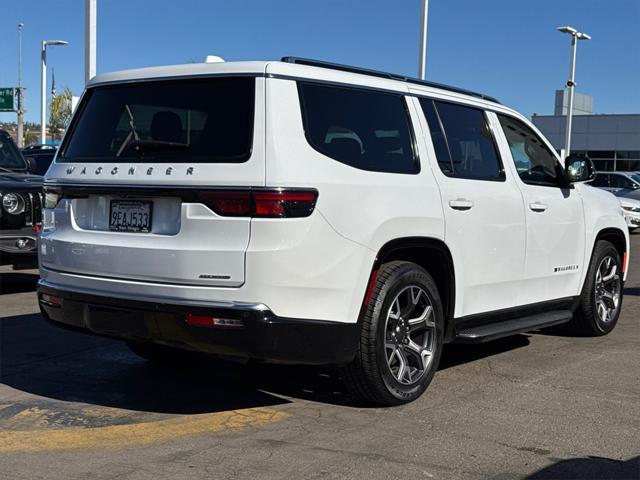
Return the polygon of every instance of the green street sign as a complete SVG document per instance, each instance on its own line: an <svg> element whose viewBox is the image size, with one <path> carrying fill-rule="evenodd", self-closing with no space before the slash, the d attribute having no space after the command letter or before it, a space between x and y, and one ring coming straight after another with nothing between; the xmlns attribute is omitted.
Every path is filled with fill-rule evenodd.
<svg viewBox="0 0 640 480"><path fill-rule="evenodd" d="M15 90L17 89L11 88L0 88L0 111L15 111L15 105L14 101L15 97Z"/></svg>

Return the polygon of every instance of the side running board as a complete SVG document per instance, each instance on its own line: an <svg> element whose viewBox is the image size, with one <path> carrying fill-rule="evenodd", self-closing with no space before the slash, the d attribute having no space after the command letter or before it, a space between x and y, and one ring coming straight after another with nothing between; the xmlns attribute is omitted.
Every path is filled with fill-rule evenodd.
<svg viewBox="0 0 640 480"><path fill-rule="evenodd" d="M457 343L482 343L508 336L553 326L569 322L572 318L573 314L572 310L556 310L553 311L485 325L472 327L459 330L454 340Z"/></svg>

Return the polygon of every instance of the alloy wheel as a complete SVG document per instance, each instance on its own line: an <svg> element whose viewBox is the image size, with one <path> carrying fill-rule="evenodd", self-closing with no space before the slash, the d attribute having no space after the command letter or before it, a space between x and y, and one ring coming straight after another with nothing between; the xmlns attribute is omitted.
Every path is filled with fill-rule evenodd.
<svg viewBox="0 0 640 480"><path fill-rule="evenodd" d="M614 319L620 304L621 282L621 278L618 271L618 264L612 256L606 256L601 261L596 272L595 287L595 291L596 311L599 318L602 322L607 323Z"/></svg>
<svg viewBox="0 0 640 480"><path fill-rule="evenodd" d="M433 307L432 303L427 293L420 287L415 285L406 287L400 291L391 303L387 314L385 326L385 354L388 368L395 379L402 384L407 385L416 384L428 370L435 353L436 326Z"/></svg>

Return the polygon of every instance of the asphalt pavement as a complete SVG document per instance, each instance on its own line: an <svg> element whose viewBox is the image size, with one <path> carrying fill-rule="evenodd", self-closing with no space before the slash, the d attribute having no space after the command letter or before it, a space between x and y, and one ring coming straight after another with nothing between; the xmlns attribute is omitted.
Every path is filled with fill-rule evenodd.
<svg viewBox="0 0 640 480"><path fill-rule="evenodd" d="M634 252L640 252L640 234L632 235L632 264L619 326L604 338L569 337L547 332L520 335L479 346L447 345L439 371L424 397L404 407L375 408L359 403L346 392L335 372L323 368L245 365L209 357L178 367L156 367L133 355L123 343L50 327L39 315L35 293L37 271L14 272L5 267L0 268L0 479L216 479L398 478L457 479L640 479L640 264Z"/></svg>

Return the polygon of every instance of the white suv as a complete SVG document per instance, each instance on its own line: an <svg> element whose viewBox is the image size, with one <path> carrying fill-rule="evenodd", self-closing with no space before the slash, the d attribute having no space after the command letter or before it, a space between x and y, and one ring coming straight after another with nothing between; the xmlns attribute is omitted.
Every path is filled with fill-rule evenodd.
<svg viewBox="0 0 640 480"><path fill-rule="evenodd" d="M563 323L590 335L604 335L613 329L620 313L629 249L628 234L620 204L611 194L582 184L594 176L589 160L570 157L565 171L551 146L523 116L482 94L385 73L296 58L272 62L207 63L142 69L100 75L90 82L46 179L44 221L40 244L39 300L44 316L56 323L126 340L135 352L149 359L174 359L190 350L266 361L342 366L346 384L360 397L383 405L412 401L426 389L437 368L444 342L474 343Z"/></svg>

